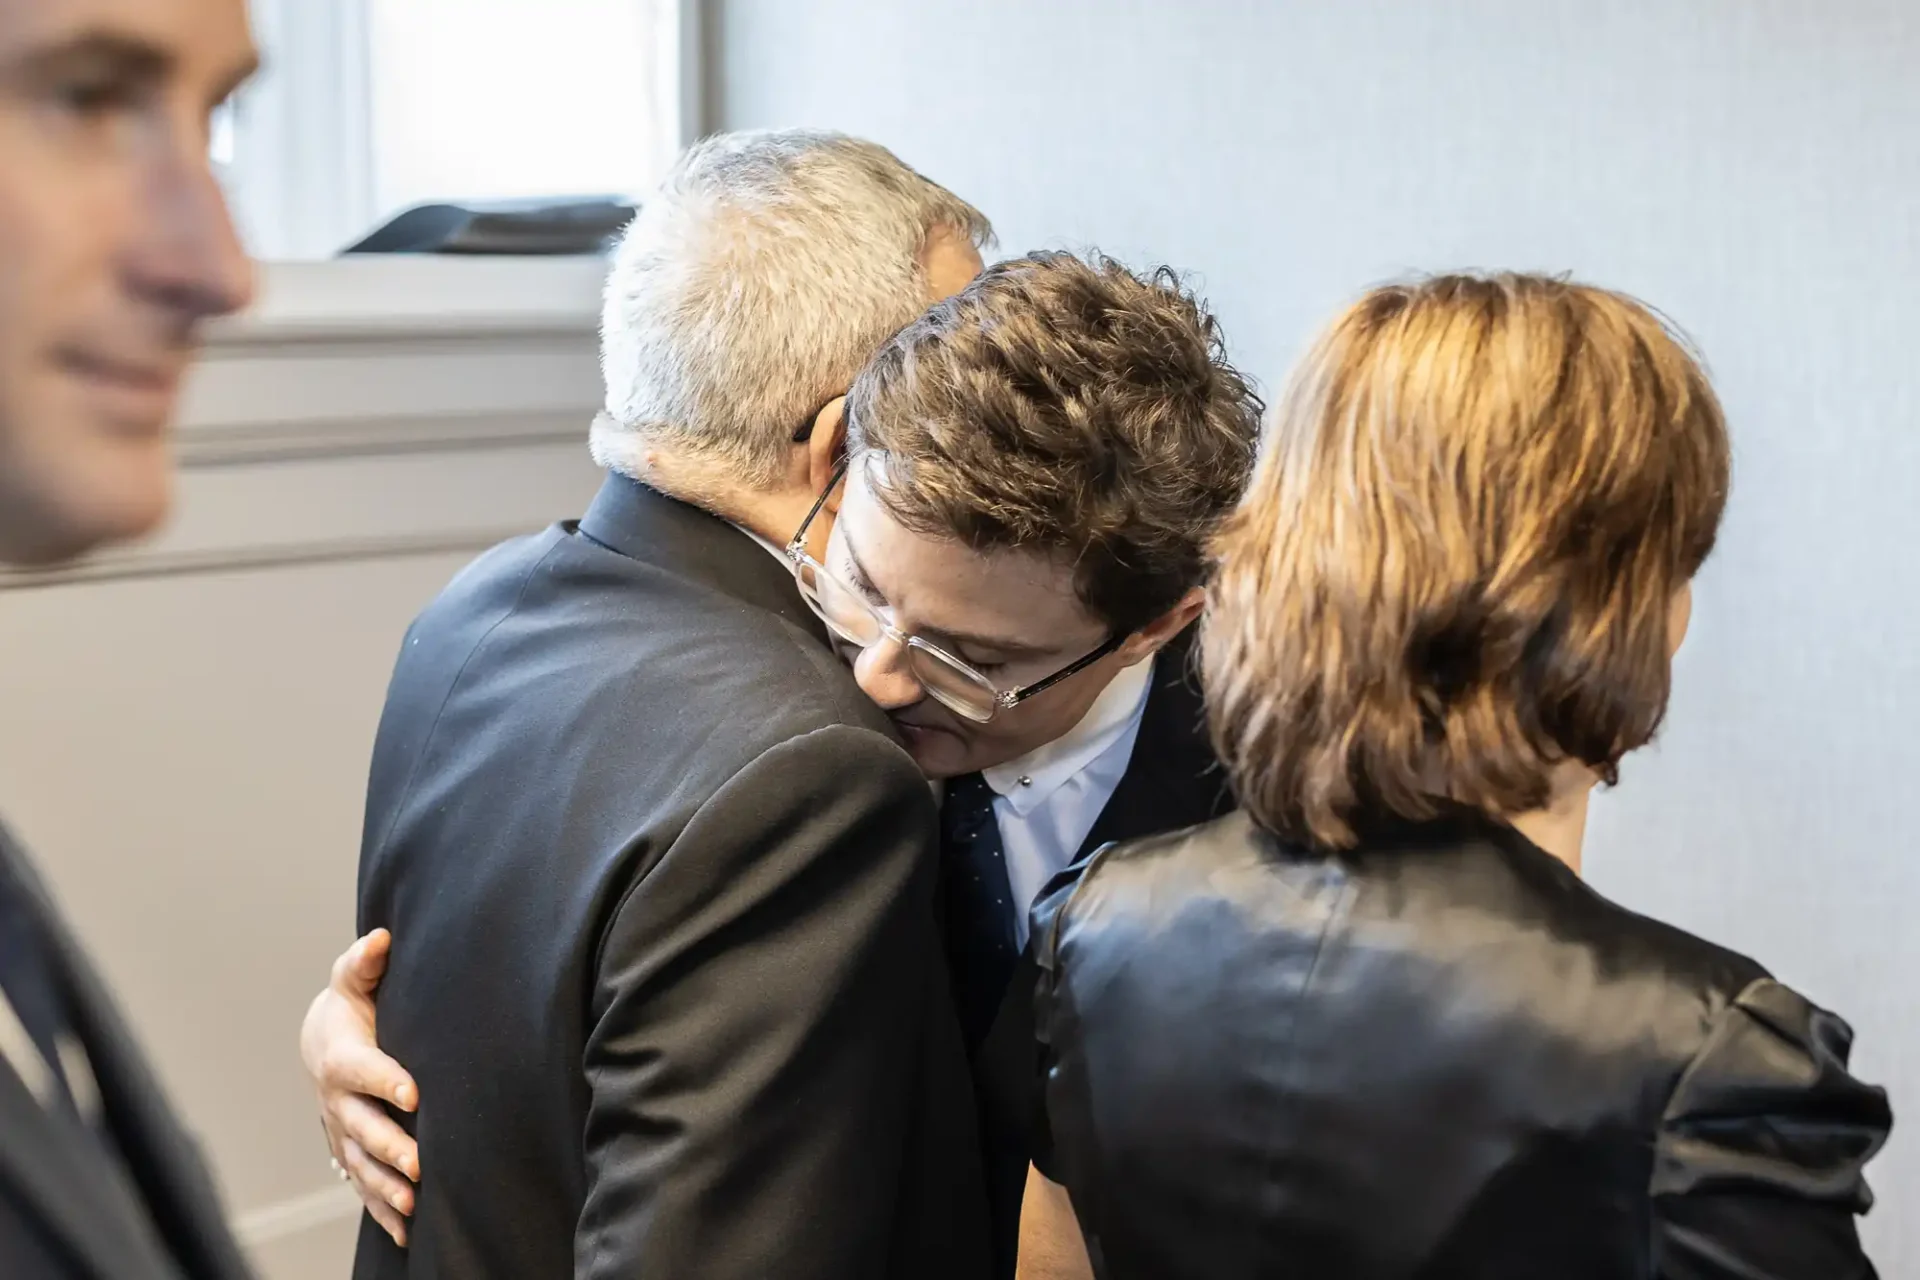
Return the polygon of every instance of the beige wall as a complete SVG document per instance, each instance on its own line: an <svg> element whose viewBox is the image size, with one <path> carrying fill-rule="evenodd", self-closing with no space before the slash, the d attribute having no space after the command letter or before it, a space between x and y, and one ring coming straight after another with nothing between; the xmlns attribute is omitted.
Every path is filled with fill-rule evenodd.
<svg viewBox="0 0 1920 1280"><path fill-rule="evenodd" d="M227 331L198 373L187 402L179 517L160 540L57 577L0 574L0 808L37 858L121 999L182 1109L207 1146L265 1280L320 1280L348 1274L357 1204L332 1177L294 1045L299 1018L332 957L351 937L364 774L386 680L402 631L421 605L480 547L582 510L598 479L584 448L585 427L600 398L594 339L597 264L378 263L272 269L262 314Z"/></svg>
<svg viewBox="0 0 1920 1280"><path fill-rule="evenodd" d="M1414 268L1497 266L1566 270L1644 294L1693 331L1718 375L1736 431L1736 489L1721 551L1707 570L1666 737L1599 806L1590 869L1604 891L1752 953L1857 1023L1860 1070L1892 1085L1908 1124L1874 1172L1882 1203L1867 1229L1884 1275L1920 1277L1920 995L1920 932L1910 925L1920 892L1910 804L1920 703L1920 424L1914 388L1920 320L1920 5L1910 0L929 0L710 0L707 11L709 126L824 125L872 136L978 203L998 221L1006 250L1096 244L1137 263L1168 261L1193 270L1219 306L1238 357L1275 380L1318 320L1362 285Z"/></svg>

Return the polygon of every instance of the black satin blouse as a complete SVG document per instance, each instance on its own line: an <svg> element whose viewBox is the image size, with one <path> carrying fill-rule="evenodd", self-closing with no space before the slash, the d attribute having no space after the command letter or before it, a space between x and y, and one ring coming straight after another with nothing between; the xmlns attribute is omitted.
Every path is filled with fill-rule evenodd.
<svg viewBox="0 0 1920 1280"><path fill-rule="evenodd" d="M1876 1274L1858 1244L1855 1220L1872 1202L1861 1172L1891 1127L1886 1095L1849 1075L1850 1029L1740 956L1610 903L1510 827L1470 818L1402 829L1336 859L1288 849L1238 814L1181 833L1107 848L1055 883L1033 912L1049 1150L1040 1167L1069 1188L1100 1277L1341 1280L1859 1280Z"/></svg>

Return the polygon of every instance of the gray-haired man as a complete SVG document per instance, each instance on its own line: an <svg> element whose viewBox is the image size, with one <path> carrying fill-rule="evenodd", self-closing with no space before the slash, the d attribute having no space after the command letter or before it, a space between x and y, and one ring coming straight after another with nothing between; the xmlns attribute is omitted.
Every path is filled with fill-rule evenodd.
<svg viewBox="0 0 1920 1280"><path fill-rule="evenodd" d="M978 272L983 218L876 146L822 133L721 136L689 151L625 236L607 288L603 352L609 397L592 442L610 477L584 518L496 548L462 573L414 624L396 668L373 759L359 887L361 928L389 927L397 940L380 996L380 1037L429 1097L416 1131L424 1179L403 1250L372 1222L363 1229L356 1276L975 1277L986 1273L987 1232L971 1094L933 915L935 809L922 774L841 664L776 554L836 466L834 432L809 429L883 339Z"/></svg>

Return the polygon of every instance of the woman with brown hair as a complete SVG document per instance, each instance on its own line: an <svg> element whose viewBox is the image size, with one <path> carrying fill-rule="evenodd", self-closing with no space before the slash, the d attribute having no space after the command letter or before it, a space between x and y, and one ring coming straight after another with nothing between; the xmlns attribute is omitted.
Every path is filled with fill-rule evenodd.
<svg viewBox="0 0 1920 1280"><path fill-rule="evenodd" d="M1578 879L1588 794L1659 727L1690 606L1690 581L1712 547L1728 489L1728 437L1713 390L1681 342L1645 307L1614 293L1534 276L1446 277L1374 290L1335 321L1305 360L1272 420L1252 488L1220 537L1202 650L1215 743L1245 810L1208 826L1102 850L1035 908L1052 1175L1067 1186L1101 1277L1551 1280L1856 1280L1873 1275L1854 1226L1871 1201L1861 1173L1891 1124L1885 1095L1848 1074L1849 1029L1745 958L1607 902Z"/></svg>

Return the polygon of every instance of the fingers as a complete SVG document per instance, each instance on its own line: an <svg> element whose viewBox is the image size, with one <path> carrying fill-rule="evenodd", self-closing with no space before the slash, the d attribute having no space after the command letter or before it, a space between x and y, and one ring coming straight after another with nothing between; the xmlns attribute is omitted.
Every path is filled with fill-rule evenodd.
<svg viewBox="0 0 1920 1280"><path fill-rule="evenodd" d="M418 1090L412 1078L399 1063L379 1050L369 1037L357 1031L334 1029L322 1054L315 1080L323 1095L333 1093L359 1094L381 1099L406 1112L413 1112L418 1106Z"/></svg>
<svg viewBox="0 0 1920 1280"><path fill-rule="evenodd" d="M340 1132L344 1144L351 1143L383 1164L416 1182L419 1177L418 1149L416 1141L376 1104L365 1097L348 1095L333 1099L326 1109Z"/></svg>
<svg viewBox="0 0 1920 1280"><path fill-rule="evenodd" d="M405 1248L407 1243L406 1219L397 1214L390 1208L375 1201L366 1201L363 1196L363 1202L368 1212L400 1247Z"/></svg>
<svg viewBox="0 0 1920 1280"><path fill-rule="evenodd" d="M403 1218L413 1212L415 1188L394 1170L372 1157L350 1138L343 1143L344 1156L342 1163L370 1211L381 1209Z"/></svg>
<svg viewBox="0 0 1920 1280"><path fill-rule="evenodd" d="M371 1190L361 1171L367 1164L364 1153L348 1144L348 1159L342 1161L342 1167L367 1211L398 1246L407 1246L407 1219L375 1191Z"/></svg>
<svg viewBox="0 0 1920 1280"><path fill-rule="evenodd" d="M385 973L392 940L389 932L380 928L355 941L332 965L328 987L312 1002L301 1032L302 1058L314 1079L322 1105L322 1122L332 1154L349 1176L369 1214L402 1248L408 1243L407 1218L413 1212L419 1170L417 1144L377 1103L380 1099L408 1112L418 1106L417 1085L401 1066L378 1049L374 1036L374 993Z"/></svg>
<svg viewBox="0 0 1920 1280"><path fill-rule="evenodd" d="M377 929L359 939L336 959L330 973L330 986L348 996L370 997L384 974L391 945L391 935L386 929Z"/></svg>

